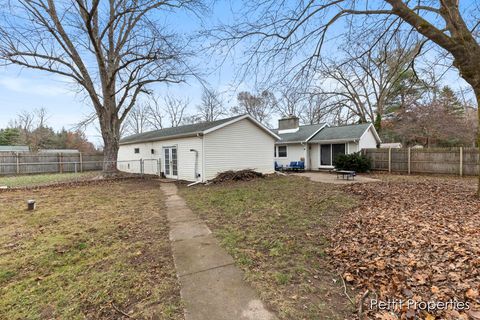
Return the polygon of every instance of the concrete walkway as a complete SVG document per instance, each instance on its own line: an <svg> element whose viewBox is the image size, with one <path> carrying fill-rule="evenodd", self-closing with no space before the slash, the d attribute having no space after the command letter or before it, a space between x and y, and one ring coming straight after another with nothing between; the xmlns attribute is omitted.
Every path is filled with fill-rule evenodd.
<svg viewBox="0 0 480 320"><path fill-rule="evenodd" d="M307 177L311 180L317 182L337 184L344 184L361 183L374 182L378 182L381 180L366 177L361 175L357 175L354 180L337 179L337 175L333 173L321 172L305 172L301 173L292 173L299 176Z"/></svg>
<svg viewBox="0 0 480 320"><path fill-rule="evenodd" d="M170 226L170 237L176 269L181 287L181 294L185 307L185 320L277 320L275 316L265 308L254 290L243 281L243 274L234 264L233 258L223 249L219 245L209 229L186 205L185 201L177 193L177 186L172 183L161 183L161 189L166 196L167 215Z"/></svg>

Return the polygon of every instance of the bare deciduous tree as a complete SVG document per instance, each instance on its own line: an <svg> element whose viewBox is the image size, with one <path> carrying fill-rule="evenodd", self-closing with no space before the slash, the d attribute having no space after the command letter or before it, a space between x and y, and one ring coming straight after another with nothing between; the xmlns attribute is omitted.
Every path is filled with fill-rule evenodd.
<svg viewBox="0 0 480 320"><path fill-rule="evenodd" d="M147 109L148 115L148 122L150 127L155 130L159 130L163 128L163 120L165 117L165 112L162 108L160 104L158 99L152 96L150 100L149 99L149 104Z"/></svg>
<svg viewBox="0 0 480 320"><path fill-rule="evenodd" d="M317 124L328 121L328 119L332 118L332 112L337 110L339 111L342 109L334 106L330 103L329 98L326 94L321 93L317 93L313 95L310 95L305 105L302 109L299 115L302 122L307 125Z"/></svg>
<svg viewBox="0 0 480 320"><path fill-rule="evenodd" d="M287 87L280 92L280 97L274 107L276 112L282 117L290 116L291 115L300 116L306 103L308 103L307 99L308 99L307 95L297 91L296 88L285 86Z"/></svg>
<svg viewBox="0 0 480 320"><path fill-rule="evenodd" d="M171 127L176 127L182 125L187 117L186 110L188 108L190 101L187 99L176 98L171 96L166 96L163 101L164 105L164 109L168 115Z"/></svg>
<svg viewBox="0 0 480 320"><path fill-rule="evenodd" d="M127 133L131 134L135 134L142 133L150 129L150 120L149 122L150 114L149 110L150 106L143 104L138 104L134 106L129 113L125 122L125 129Z"/></svg>
<svg viewBox="0 0 480 320"><path fill-rule="evenodd" d="M265 90L260 93L256 95L249 92L244 91L239 93L237 97L238 105L232 108L232 113L237 114L248 114L260 122L267 125L276 104L276 100L274 96L271 92Z"/></svg>
<svg viewBox="0 0 480 320"><path fill-rule="evenodd" d="M201 99L201 104L197 107L199 120L207 122L214 121L227 114L223 101L220 95L217 91L208 88L204 88Z"/></svg>
<svg viewBox="0 0 480 320"><path fill-rule="evenodd" d="M462 145L463 146L471 146L475 139L475 135L473 131L472 124L465 115L456 113L453 106L445 103L440 100L419 104L413 104L400 112L397 120L393 122L392 132L405 145L409 145L420 144L426 147L436 146L447 147Z"/></svg>
<svg viewBox="0 0 480 320"><path fill-rule="evenodd" d="M414 80L409 85L414 85L419 82L410 71L414 57L418 52L420 45L416 44L409 45L408 41L399 37L393 39L381 39L380 43L370 49L362 45L357 54L346 53L347 58L342 61L334 61L323 67L323 75L332 87L327 93L339 107L347 108L349 112L357 116L361 122L372 122L379 121L384 114L388 103L404 92L399 92L400 88L405 91L411 89L398 85L408 74Z"/></svg>
<svg viewBox="0 0 480 320"><path fill-rule="evenodd" d="M478 106L480 102L480 53L478 12L479 6L461 7L461 2L457 0L420 0L416 1L396 0L362 1L340 0L299 1L291 2L268 0L260 2L254 1L245 6L251 10L241 23L215 31L225 32L216 38L230 46L235 45L245 39L250 39L250 45L242 44L250 54L249 63L246 64L247 68L255 68L262 65L267 70L284 72L293 69L299 74L309 75L316 70L328 34L334 24L342 22L347 33L357 33L351 37L351 45L355 45L361 35L384 38L402 30L419 34L424 41L434 43L452 57L453 66L458 69L462 78L473 87ZM477 132L477 143L480 147L480 132ZM299 52L308 52L305 56L298 57ZM480 196L480 175L479 177L478 196ZM476 119L480 124L480 111Z"/></svg>
<svg viewBox="0 0 480 320"><path fill-rule="evenodd" d="M67 78L79 87L89 98L98 119L104 144L105 160L103 170L106 175L115 173L121 126L140 95L148 93L148 85L157 82L181 82L189 72L184 63L185 53L184 48L175 34L168 33L164 27L158 25L162 13L170 14L175 10L183 8L198 9L201 2L193 0L167 0L163 1L149 0L67 0L63 1L45 0L20 0L10 2L10 6L4 7L0 21L0 58L3 62L56 74Z"/></svg>

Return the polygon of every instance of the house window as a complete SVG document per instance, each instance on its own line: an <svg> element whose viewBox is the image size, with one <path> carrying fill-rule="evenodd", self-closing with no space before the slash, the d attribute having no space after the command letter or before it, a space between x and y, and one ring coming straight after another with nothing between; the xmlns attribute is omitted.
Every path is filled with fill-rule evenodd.
<svg viewBox="0 0 480 320"><path fill-rule="evenodd" d="M153 149L151 149L151 153L152 155L155 154L155 150Z"/></svg>
<svg viewBox="0 0 480 320"><path fill-rule="evenodd" d="M140 149L139 148L135 148L134 151L135 154L139 154L140 153Z"/></svg>
<svg viewBox="0 0 480 320"><path fill-rule="evenodd" d="M287 157L287 146L278 146L278 157Z"/></svg>
<svg viewBox="0 0 480 320"><path fill-rule="evenodd" d="M277 155L277 148L278 147L274 146L274 156L276 159Z"/></svg>

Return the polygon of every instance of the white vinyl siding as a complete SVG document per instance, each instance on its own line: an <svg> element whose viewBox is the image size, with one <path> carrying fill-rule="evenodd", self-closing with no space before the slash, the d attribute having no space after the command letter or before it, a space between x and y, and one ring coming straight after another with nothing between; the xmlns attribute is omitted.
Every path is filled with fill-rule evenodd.
<svg viewBox="0 0 480 320"><path fill-rule="evenodd" d="M164 158L163 147L177 147L178 169L178 179L190 181L195 181L195 153L189 150L194 149L198 151L198 173L202 173L202 137L189 137L183 138L160 141L153 142L122 145L120 146L118 158L119 161L118 166L119 170L127 172L140 173L140 159L160 159L161 163L161 171L164 172ZM144 167L145 173L150 174L156 174L158 171L157 166L159 162L146 160ZM140 154L134 154L134 148L140 148ZM155 154L150 154L153 148Z"/></svg>
<svg viewBox="0 0 480 320"><path fill-rule="evenodd" d="M290 162L295 161L301 161L301 158L305 158L306 157L305 146L300 144L286 144L287 148L287 157L279 157L278 150L277 151L277 156L275 159L278 165L282 165L285 166L290 164ZM277 145L277 149L279 145Z"/></svg>
<svg viewBox="0 0 480 320"><path fill-rule="evenodd" d="M310 144L310 151L309 155L310 163L310 169L313 170L318 170L320 162L319 161L319 144L315 143L314 144Z"/></svg>
<svg viewBox="0 0 480 320"><path fill-rule="evenodd" d="M363 134L360 140L359 145L360 149L375 148L376 148L378 142L377 141L372 131L372 129L369 129Z"/></svg>
<svg viewBox="0 0 480 320"><path fill-rule="evenodd" d="M247 118L221 128L205 135L204 138L204 161L205 179L213 179L218 173L229 170L253 169L263 173L272 173L274 170L274 157L272 150L275 141L274 137L263 130Z"/></svg>
<svg viewBox="0 0 480 320"><path fill-rule="evenodd" d="M357 142L349 142L347 145L347 153L349 154L354 153L359 151L358 144Z"/></svg>

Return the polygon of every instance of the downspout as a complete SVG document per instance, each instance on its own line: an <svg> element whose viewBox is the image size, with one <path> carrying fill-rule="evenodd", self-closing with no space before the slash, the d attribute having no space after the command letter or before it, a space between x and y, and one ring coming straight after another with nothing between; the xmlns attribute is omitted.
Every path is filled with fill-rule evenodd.
<svg viewBox="0 0 480 320"><path fill-rule="evenodd" d="M308 149L308 142L301 142L301 145L304 146L305 150L305 170L307 170L308 172L310 165L310 153Z"/></svg>
<svg viewBox="0 0 480 320"><path fill-rule="evenodd" d="M190 152L195 152L195 157L194 172L194 176L196 182L198 178L198 151L194 149L190 149Z"/></svg>
<svg viewBox="0 0 480 320"><path fill-rule="evenodd" d="M206 179L205 159L205 139L203 134L201 135L200 134L196 135L200 138L201 138L202 146L201 154L202 158L201 178L200 181L205 182L206 182L205 177Z"/></svg>

